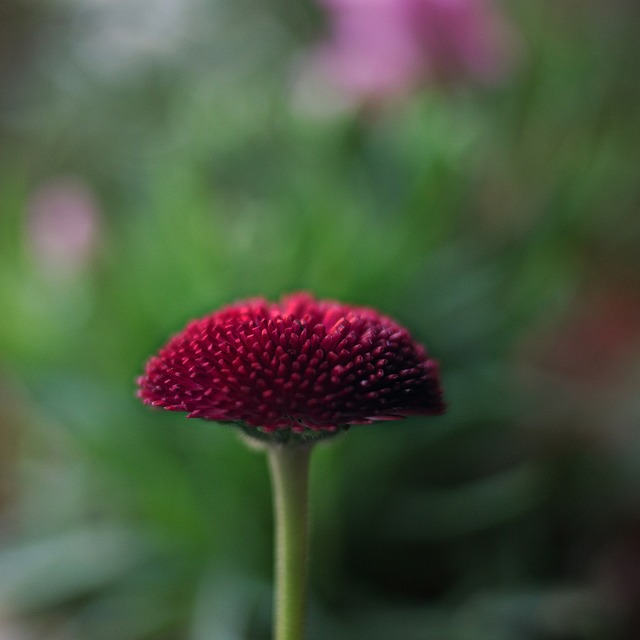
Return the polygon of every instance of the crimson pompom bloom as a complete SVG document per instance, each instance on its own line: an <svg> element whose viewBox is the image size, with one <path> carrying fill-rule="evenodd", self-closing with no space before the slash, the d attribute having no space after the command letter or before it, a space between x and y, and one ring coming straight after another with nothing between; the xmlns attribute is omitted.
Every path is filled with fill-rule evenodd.
<svg viewBox="0 0 640 640"><path fill-rule="evenodd" d="M437 365L403 327L372 309L319 300L303 293L289 296L274 305L260 298L237 303L192 322L147 363L145 374L139 378L139 397L147 404L173 411L189 412L187 417L239 423L250 431L279 432L332 432L352 424L366 424L378 420L395 420L411 415L435 415L445 412Z"/></svg>

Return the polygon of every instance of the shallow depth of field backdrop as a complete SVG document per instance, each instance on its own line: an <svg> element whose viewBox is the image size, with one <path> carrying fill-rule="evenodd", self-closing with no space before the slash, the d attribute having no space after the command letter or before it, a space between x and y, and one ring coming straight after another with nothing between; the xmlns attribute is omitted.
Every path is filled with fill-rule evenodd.
<svg viewBox="0 0 640 640"><path fill-rule="evenodd" d="M271 597L271 508L265 459L242 445L233 429L143 407L135 397L135 380L146 358L189 320L239 298L299 290L376 307L407 325L441 363L449 413L441 418L359 427L317 451L313 464L310 640L633 640L640 632L640 10L635 0L507 0L494 4L500 45L488 71L446 58L447 46L429 53L436 68L399 88L330 85L351 51L322 67L319 52L332 45L333 12L350 3L292 0L3 0L0 9L0 638L6 640L266 640L269 636ZM371 51L393 66L392 42L371 34ZM481 26L471 22L448 35L463 49Z"/></svg>

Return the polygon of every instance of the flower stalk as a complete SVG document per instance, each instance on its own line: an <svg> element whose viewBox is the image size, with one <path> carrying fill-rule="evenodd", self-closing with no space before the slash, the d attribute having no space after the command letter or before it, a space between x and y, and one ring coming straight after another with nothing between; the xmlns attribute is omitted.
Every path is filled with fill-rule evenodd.
<svg viewBox="0 0 640 640"><path fill-rule="evenodd" d="M312 443L291 442L287 444L272 444L267 447L273 495L275 536L274 537L275 592L274 601L273 640L303 640L306 613L308 537L308 500L309 466Z"/></svg>

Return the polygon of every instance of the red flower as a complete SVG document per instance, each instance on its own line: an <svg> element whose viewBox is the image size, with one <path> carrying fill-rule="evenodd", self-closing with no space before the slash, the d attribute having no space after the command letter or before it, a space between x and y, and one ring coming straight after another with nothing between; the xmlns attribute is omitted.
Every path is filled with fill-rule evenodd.
<svg viewBox="0 0 640 640"><path fill-rule="evenodd" d="M319 301L306 294L294 294L273 305L259 298L237 303L191 323L147 363L145 374L139 378L139 397L147 404L174 411L189 412L187 417L239 423L268 432L278 430L305 431L334 431L342 426L370 423L377 420L393 420L414 414L435 415L445 411L436 362L429 358L423 347L413 341L406 329L372 309L348 306L332 301Z"/></svg>

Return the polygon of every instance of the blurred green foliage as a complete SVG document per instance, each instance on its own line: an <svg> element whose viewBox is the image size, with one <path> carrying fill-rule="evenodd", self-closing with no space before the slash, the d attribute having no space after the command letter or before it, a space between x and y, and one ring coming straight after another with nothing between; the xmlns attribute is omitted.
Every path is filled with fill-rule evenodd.
<svg viewBox="0 0 640 640"><path fill-rule="evenodd" d="M0 75L0 619L10 637L98 640L258 640L268 637L271 592L271 510L265 461L242 445L232 429L140 407L133 384L147 357L188 321L238 298L308 289L319 295L375 306L406 324L441 363L449 411L444 418L359 428L317 451L313 471L312 603L309 639L551 640L636 638L640 623L640 444L638 395L640 339L639 101L637 7L632 1L504 3L522 38L521 62L500 87L432 86L393 108L313 118L296 108L291 85L294 60L322 30L322 17L313 3L289 0L167 3L164 23L150 3L30 2L11 0L4 5ZM42 266L29 241L29 205L39 185L70 175L93 191L103 220L96 249L81 269L62 273Z"/></svg>

